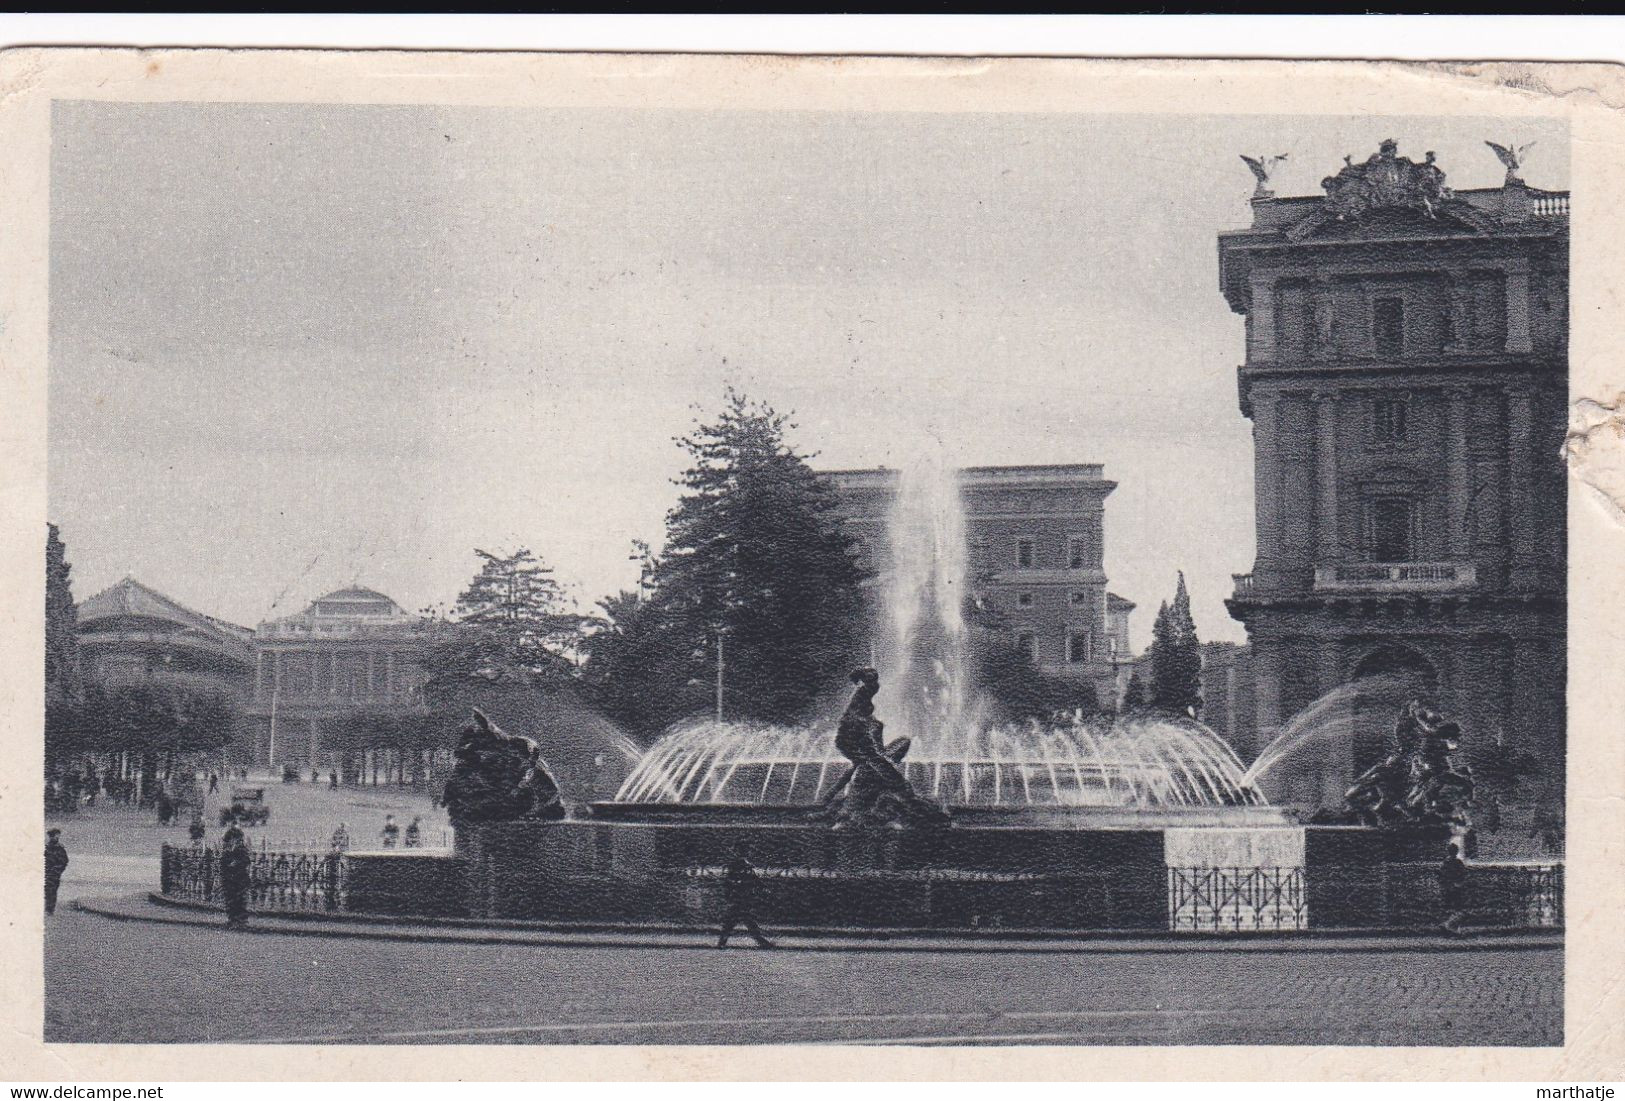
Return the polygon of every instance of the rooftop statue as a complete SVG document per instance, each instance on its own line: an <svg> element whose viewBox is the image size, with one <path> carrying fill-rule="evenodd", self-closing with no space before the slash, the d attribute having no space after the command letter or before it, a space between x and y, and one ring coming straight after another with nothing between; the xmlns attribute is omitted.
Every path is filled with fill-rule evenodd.
<svg viewBox="0 0 1625 1101"><path fill-rule="evenodd" d="M1520 146L1509 144L1505 146L1487 140L1485 144L1491 148L1506 169L1506 183L1522 182L1518 172L1523 163L1526 152L1536 143L1531 141Z"/></svg>
<svg viewBox="0 0 1625 1101"><path fill-rule="evenodd" d="M1371 211L1386 209L1414 209L1433 219L1451 196L1433 152L1426 153L1424 162L1417 162L1397 154L1397 141L1387 139L1382 142L1377 153L1358 165L1346 155L1344 167L1336 174L1321 181L1326 193L1325 208L1340 220L1356 219Z"/></svg>
<svg viewBox="0 0 1625 1101"><path fill-rule="evenodd" d="M1276 165L1289 158L1287 154L1253 157L1244 154L1240 157L1248 166L1257 181L1253 198L1263 198L1271 196L1273 192L1269 190L1268 183Z"/></svg>
<svg viewBox="0 0 1625 1101"><path fill-rule="evenodd" d="M541 761L538 744L530 738L506 733L493 723L479 710L474 708L471 720L460 729L453 772L445 787L444 802L453 825L520 820L558 820L566 815L557 785Z"/></svg>
<svg viewBox="0 0 1625 1101"><path fill-rule="evenodd" d="M1395 724L1395 751L1356 780L1344 798L1364 824L1376 826L1465 826L1475 791L1470 768L1457 765L1452 756L1459 746L1460 726L1425 707L1419 700L1410 701Z"/></svg>

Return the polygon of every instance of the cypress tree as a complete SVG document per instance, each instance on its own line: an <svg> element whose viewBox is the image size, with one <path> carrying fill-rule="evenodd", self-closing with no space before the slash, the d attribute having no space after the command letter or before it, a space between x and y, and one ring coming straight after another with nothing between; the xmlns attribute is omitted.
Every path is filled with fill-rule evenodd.
<svg viewBox="0 0 1625 1101"><path fill-rule="evenodd" d="M1199 714L1202 703L1200 693L1200 646L1191 612L1185 581L1181 570L1173 603L1161 605L1153 628L1152 659L1152 705L1162 710L1183 714Z"/></svg>

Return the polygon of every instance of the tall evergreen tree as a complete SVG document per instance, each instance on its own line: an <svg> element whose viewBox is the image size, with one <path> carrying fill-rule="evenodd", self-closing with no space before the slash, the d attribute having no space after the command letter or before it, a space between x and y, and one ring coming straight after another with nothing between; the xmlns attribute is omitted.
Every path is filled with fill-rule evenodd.
<svg viewBox="0 0 1625 1101"><path fill-rule="evenodd" d="M1159 709L1179 713L1199 713L1202 705L1200 693L1200 646L1191 612L1184 578L1181 570L1173 603L1161 604L1153 629L1152 658L1152 705Z"/></svg>
<svg viewBox="0 0 1625 1101"><path fill-rule="evenodd" d="M76 635L76 611L70 583L71 567L67 561L57 525L48 523L46 554L45 615L45 681L47 702L76 700L83 694Z"/></svg>
<svg viewBox="0 0 1625 1101"><path fill-rule="evenodd" d="M475 549L482 566L459 597L447 620L439 624L427 665L435 671L428 687L430 695L443 694L469 678L528 685L572 676L574 670L570 659L591 619L569 610L563 588L552 576L552 571L531 550L521 547L507 554Z"/></svg>
<svg viewBox="0 0 1625 1101"><path fill-rule="evenodd" d="M1146 705L1146 695L1143 680L1138 672L1133 672L1130 677L1125 689L1120 709L1125 713L1141 710Z"/></svg>
<svg viewBox="0 0 1625 1101"><path fill-rule="evenodd" d="M711 710L721 667L722 709L727 718L793 721L842 678L863 651L861 573L851 539L841 530L836 489L784 440L789 418L730 389L721 415L678 441L691 463L678 482L683 495L668 516L665 550L650 566L646 599L627 593L606 605L613 621L605 633L588 644L590 676L624 722L646 734L682 716Z"/></svg>
<svg viewBox="0 0 1625 1101"><path fill-rule="evenodd" d="M83 698L84 694L76 637L76 611L70 584L70 568L56 524L48 524L46 552L45 617L45 689L44 746L47 771L54 769L58 763L82 749Z"/></svg>

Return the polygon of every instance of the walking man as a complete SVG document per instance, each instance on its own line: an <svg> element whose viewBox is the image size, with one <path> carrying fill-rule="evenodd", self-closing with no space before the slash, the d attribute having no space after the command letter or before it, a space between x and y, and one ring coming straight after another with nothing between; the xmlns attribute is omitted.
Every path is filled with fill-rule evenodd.
<svg viewBox="0 0 1625 1101"><path fill-rule="evenodd" d="M396 847L400 829L394 819L393 815L386 815L386 820L382 830L382 846L386 849L392 849Z"/></svg>
<svg viewBox="0 0 1625 1101"><path fill-rule="evenodd" d="M341 822L332 835L331 844L332 852L341 853L348 851L350 840L345 823Z"/></svg>
<svg viewBox="0 0 1625 1101"><path fill-rule="evenodd" d="M415 816L406 829L404 837L404 848L416 848L420 846L421 836L420 817Z"/></svg>
<svg viewBox="0 0 1625 1101"><path fill-rule="evenodd" d="M1445 915L1442 927L1446 932L1457 934L1468 913L1468 869L1462 857L1459 843L1453 840L1449 845L1447 855L1438 869L1438 880L1440 889L1441 907Z"/></svg>
<svg viewBox="0 0 1625 1101"><path fill-rule="evenodd" d="M220 861L220 880L225 902L228 928L246 928L251 872L251 862L245 836L239 826L234 822L223 834Z"/></svg>
<svg viewBox="0 0 1625 1101"><path fill-rule="evenodd" d="M217 793L219 789L219 779L217 773L211 771L209 774L209 784L208 793L213 794Z"/></svg>
<svg viewBox="0 0 1625 1101"><path fill-rule="evenodd" d="M201 808L194 810L189 827L189 837L194 848L201 848L204 842L206 831Z"/></svg>
<svg viewBox="0 0 1625 1101"><path fill-rule="evenodd" d="M725 948L734 929L741 924L760 947L770 949L776 947L762 932L755 918L756 893L758 882L755 870L742 854L736 851L727 865L723 881L723 892L725 909L717 948Z"/></svg>
<svg viewBox="0 0 1625 1101"><path fill-rule="evenodd" d="M45 913L49 915L54 913L59 887L63 874L69 863L69 855L59 839L61 832L60 828L52 828L47 831L48 840L44 850L45 864L45 876L44 893Z"/></svg>

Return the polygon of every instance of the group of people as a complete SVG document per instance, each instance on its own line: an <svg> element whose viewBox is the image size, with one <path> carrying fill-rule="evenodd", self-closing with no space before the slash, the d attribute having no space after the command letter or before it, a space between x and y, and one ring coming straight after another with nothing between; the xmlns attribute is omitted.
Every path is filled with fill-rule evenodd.
<svg viewBox="0 0 1625 1101"><path fill-rule="evenodd" d="M380 832L381 846L385 849L421 847L423 834L420 816L414 816L404 831L404 845L402 831L393 815L386 815L384 824ZM351 845L350 835L346 823L341 822L332 834L330 847L333 852L344 852L349 850Z"/></svg>

